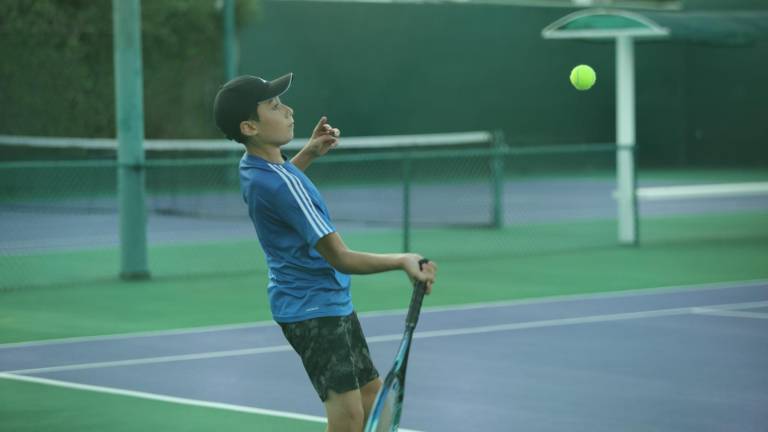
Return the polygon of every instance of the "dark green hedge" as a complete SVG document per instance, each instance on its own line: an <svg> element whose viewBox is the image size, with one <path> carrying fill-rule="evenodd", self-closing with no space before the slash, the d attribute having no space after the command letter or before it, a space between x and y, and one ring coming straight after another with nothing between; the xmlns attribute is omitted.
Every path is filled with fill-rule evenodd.
<svg viewBox="0 0 768 432"><path fill-rule="evenodd" d="M109 137L115 135L113 63L112 0L0 0L0 134ZM224 79L221 12L215 0L163 0L142 2L142 23L145 117L146 137L189 137L216 136L210 113L211 101L220 82ZM238 0L238 15L241 22L258 18L261 9L257 0Z"/></svg>

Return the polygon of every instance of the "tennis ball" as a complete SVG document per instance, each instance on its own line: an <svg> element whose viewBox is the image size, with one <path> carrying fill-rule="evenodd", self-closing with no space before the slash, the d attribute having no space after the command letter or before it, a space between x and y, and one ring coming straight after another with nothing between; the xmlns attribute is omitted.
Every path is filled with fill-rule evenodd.
<svg viewBox="0 0 768 432"><path fill-rule="evenodd" d="M581 64L573 68L570 74L570 80L573 86L577 89L582 91L590 89L595 83L596 79L596 73L590 66Z"/></svg>

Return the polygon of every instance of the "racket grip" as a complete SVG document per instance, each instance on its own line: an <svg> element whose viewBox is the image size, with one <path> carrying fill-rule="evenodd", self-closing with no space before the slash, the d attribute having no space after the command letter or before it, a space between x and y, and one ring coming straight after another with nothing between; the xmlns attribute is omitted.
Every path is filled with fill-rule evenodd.
<svg viewBox="0 0 768 432"><path fill-rule="evenodd" d="M415 328L419 317L426 289L426 283L417 281L415 282L411 301L406 319L406 326L410 328ZM429 260L425 258L419 261L420 270L423 265L429 262Z"/></svg>

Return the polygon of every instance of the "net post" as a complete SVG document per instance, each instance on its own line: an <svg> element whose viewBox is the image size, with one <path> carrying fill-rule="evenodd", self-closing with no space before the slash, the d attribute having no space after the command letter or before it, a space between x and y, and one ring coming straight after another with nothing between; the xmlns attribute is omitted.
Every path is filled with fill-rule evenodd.
<svg viewBox="0 0 768 432"><path fill-rule="evenodd" d="M502 130L497 130L493 132L492 145L494 151L491 161L491 184L493 201L492 208L492 227L498 229L503 228L504 224L503 192L504 180L504 149L506 149L506 141Z"/></svg>
<svg viewBox="0 0 768 432"><path fill-rule="evenodd" d="M114 50L115 85L118 149L117 181L118 187L121 262L120 277L125 280L148 279L149 275L147 253L145 172L143 102L143 87L141 37L141 9L139 0L113 0Z"/></svg>
<svg viewBox="0 0 768 432"><path fill-rule="evenodd" d="M410 230L411 226L410 215L410 207L411 201L410 197L411 187L412 161L410 152L406 152L402 162L403 176L403 252L406 253L410 251Z"/></svg>
<svg viewBox="0 0 768 432"><path fill-rule="evenodd" d="M635 148L636 133L635 128L635 90L634 67L634 42L631 37L624 36L616 38L616 100L617 112L616 119L617 151L617 173L618 239L620 244L629 245L638 245L638 221L636 199Z"/></svg>

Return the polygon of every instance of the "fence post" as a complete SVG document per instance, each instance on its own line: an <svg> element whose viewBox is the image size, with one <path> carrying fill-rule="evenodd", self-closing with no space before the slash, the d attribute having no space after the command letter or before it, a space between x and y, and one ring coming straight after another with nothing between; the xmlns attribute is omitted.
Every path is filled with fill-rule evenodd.
<svg viewBox="0 0 768 432"><path fill-rule="evenodd" d="M120 277L125 280L148 279L150 275L148 266L146 222L147 218L145 192L145 157L143 145L144 135L142 51L141 46L141 5L139 0L113 0L114 55L116 115L118 148L118 162L117 177L119 206L120 248L121 256Z"/></svg>
<svg viewBox="0 0 768 432"><path fill-rule="evenodd" d="M503 203L504 195L503 189L504 185L504 151L507 147L503 131L497 129L493 135L493 139L492 143L493 149L493 155L491 161L491 179L492 197L493 201L492 206L492 227L498 229L504 228L504 207Z"/></svg>
<svg viewBox="0 0 768 432"><path fill-rule="evenodd" d="M223 30L223 49L224 59L225 81L233 80L238 74L239 56L239 48L237 35L236 16L236 0L223 0L221 7ZM230 186L239 186L239 160L244 152L236 149L231 152L233 160L232 168L227 166L225 179Z"/></svg>
<svg viewBox="0 0 768 432"><path fill-rule="evenodd" d="M222 6L224 50L225 78L228 81L236 77L237 73L239 60L238 45L236 23L236 13L235 0L224 0Z"/></svg>
<svg viewBox="0 0 768 432"><path fill-rule="evenodd" d="M403 252L406 253L410 251L410 200L412 162L410 154L408 151L402 163L403 173Z"/></svg>

